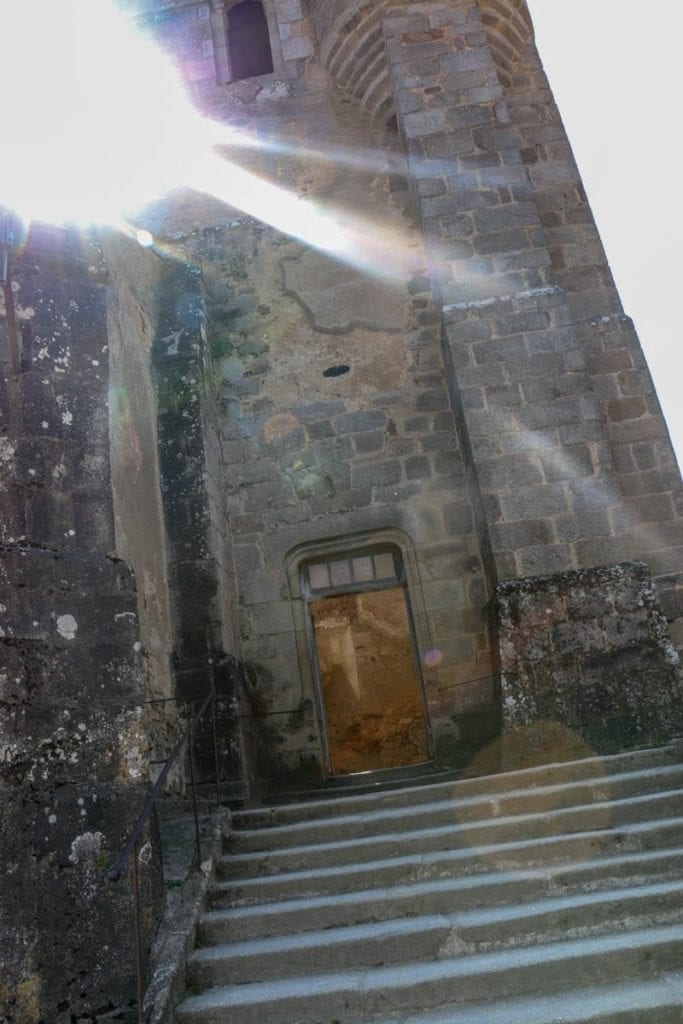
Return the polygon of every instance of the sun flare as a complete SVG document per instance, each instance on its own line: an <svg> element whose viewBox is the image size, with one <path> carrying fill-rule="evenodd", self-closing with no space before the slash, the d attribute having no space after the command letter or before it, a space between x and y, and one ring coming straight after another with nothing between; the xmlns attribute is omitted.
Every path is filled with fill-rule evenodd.
<svg viewBox="0 0 683 1024"><path fill-rule="evenodd" d="M303 196L240 165L240 153L256 149L273 154L291 154L304 161L325 160L370 174L401 174L401 163L391 151L315 150L272 137L264 141L223 123L208 120L193 106L176 66L112 0L64 0L59 5L42 0L35 4L16 5L2 13L5 49L0 67L0 89L13 100L3 108L5 137L13 142L0 166L0 207L14 211L25 224L32 222L111 225L125 230L146 247L156 244L143 215L147 205L184 186L203 192L369 275L387 279L404 278L424 263L424 252L395 224L338 209L321 200Z"/></svg>
<svg viewBox="0 0 683 1024"><path fill-rule="evenodd" d="M135 28L134 23L108 0L64 0L59 5L42 0L38 3L14 5L3 13L3 58L0 64L0 86L3 96L13 98L3 106L4 136L11 141L0 166L0 202L24 218L61 223L111 223L186 180L186 155L207 142L206 122L195 112L170 61Z"/></svg>

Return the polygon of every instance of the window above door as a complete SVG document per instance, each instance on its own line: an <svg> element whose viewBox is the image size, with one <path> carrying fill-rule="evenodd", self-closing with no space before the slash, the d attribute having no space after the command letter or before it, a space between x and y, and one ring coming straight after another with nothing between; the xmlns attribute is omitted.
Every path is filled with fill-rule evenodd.
<svg viewBox="0 0 683 1024"><path fill-rule="evenodd" d="M345 592L361 589L372 589L395 585L403 581L403 565L399 550L388 546L356 551L342 556L338 555L321 560L312 561L305 564L302 571L302 582L305 593L309 596L321 596L326 594Z"/></svg>

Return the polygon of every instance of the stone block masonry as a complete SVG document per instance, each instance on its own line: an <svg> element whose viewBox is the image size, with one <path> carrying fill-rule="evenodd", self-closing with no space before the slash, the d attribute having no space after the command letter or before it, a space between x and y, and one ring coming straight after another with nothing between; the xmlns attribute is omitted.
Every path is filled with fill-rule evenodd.
<svg viewBox="0 0 683 1024"><path fill-rule="evenodd" d="M164 267L159 286L159 312L152 353L157 396L159 447L159 470L173 619L171 657L175 691L180 698L190 699L206 693L213 685L220 697L221 773L224 778L243 784L244 793L250 790L248 740L241 723L249 717L249 671L234 655L236 598L232 548L222 476L220 424L215 393L214 369L207 342L203 288L198 272L184 263L169 263ZM209 745L197 743L200 778L214 777L214 767Z"/></svg>
<svg viewBox="0 0 683 1024"><path fill-rule="evenodd" d="M407 150L413 189L431 254L434 279L442 299L444 341L453 364L452 394L468 436L482 497L483 516L499 579L557 572L635 557L646 559L654 574L678 568L683 532L680 515L681 480L638 341L621 309L563 129L542 72L527 22L523 44L508 54L507 74L492 43L490 9L457 2L424 2L387 7L382 21L400 126Z"/></svg>
<svg viewBox="0 0 683 1024"><path fill-rule="evenodd" d="M0 487L3 504L3 542L0 552L0 701L3 711L0 729L0 784L4 823L0 844L7 881L0 896L3 971L0 989L0 1016L12 1024L61 1023L80 1017L127 1011L135 986L130 944L131 899L126 883L115 887L104 881L106 867L121 849L146 795L148 756L147 725L142 712L145 695L135 581L127 564L113 558L115 523L110 464L109 397L109 341L106 306L107 276L100 247L92 236L34 227L22 255L11 265L22 343L21 372L12 374L4 363L1 380ZM162 901L156 836L149 832L141 865L145 900L144 941L151 939Z"/></svg>
<svg viewBox="0 0 683 1024"><path fill-rule="evenodd" d="M382 22L400 128L408 154L410 178L431 258L433 280L442 302L443 339L453 406L474 468L482 548L494 579L500 580L498 610L503 668L504 715L508 724L557 721L598 748L656 741L681 729L679 670L655 593L637 569L649 611L650 634L634 610L611 592L629 571L610 567L626 558L644 559L654 577L679 570L683 539L681 478L642 352L630 321L623 314L571 152L533 44L530 23L519 26L521 45L508 49L504 63L493 42L490 6L456 2L399 4L385 10ZM542 597L585 585L594 601L610 607L589 624L577 621L571 603ZM539 605L511 619L503 595L537 595ZM675 636L681 632L676 590L666 586L667 606ZM539 635L544 614L553 618L554 628Z"/></svg>
<svg viewBox="0 0 683 1024"><path fill-rule="evenodd" d="M636 745L654 745L681 734L683 727L683 690L679 669L679 657L671 641L665 617L660 610L658 594L645 564L623 563L614 567L583 570L503 583L497 588L496 597L500 630L503 710L507 744L526 748L530 757L535 746L542 761L549 733L561 728L594 752L604 753Z"/></svg>
<svg viewBox="0 0 683 1024"><path fill-rule="evenodd" d="M108 441L108 359L104 272L101 254L91 240L79 245L73 238L65 242L62 233L44 230L33 234L33 242L13 274L13 287L22 341L22 370L20 376L4 376L0 389L2 403L0 481L3 509L0 537L10 544L26 537L46 546L76 548L107 552L113 549L114 520L112 511Z"/></svg>
<svg viewBox="0 0 683 1024"><path fill-rule="evenodd" d="M341 546L391 527L414 541L419 562L419 588L429 610L431 635L420 651L440 650L442 659L436 667L424 666L433 708L435 743L444 757L450 749L440 730L453 731L452 717L466 721L455 694L463 680L491 678L487 620L482 608L483 572L458 437L440 364L439 337L430 294L420 273L398 284L379 283L349 268L330 269L327 260L249 221L198 239L197 252L203 256L208 298L209 340L223 374L225 475L235 556L244 657L257 666L262 731L262 769L269 786L299 785L319 779L322 771L310 655L303 647L284 571L289 554L300 546L339 537ZM493 722L490 687L483 688L479 700ZM344 375L325 376L328 367L347 365ZM385 203L384 183L376 184L378 201ZM453 629L460 631L457 645L452 642Z"/></svg>
<svg viewBox="0 0 683 1024"><path fill-rule="evenodd" d="M167 38L203 112L265 142L229 155L299 199L302 216L290 236L213 198L186 193L163 200L148 215L160 256L130 240L34 228L27 248L11 260L22 367L0 378L0 706L0 792L10 825L0 838L1 860L16 883L0 896L3 957L0 1014L11 1024L56 1024L126 1015L134 991L127 891L102 880L143 800L149 754L163 760L180 716L141 712L146 700L189 699L215 686L226 701L219 727L225 777L272 790L318 787L328 774L325 704L306 601L325 598L306 574L310 561L354 567L356 586L404 585L411 612L408 633L424 691L429 759L480 773L516 756L555 761L554 737L564 736L560 757L659 742L683 729L676 647L683 643L683 489L634 327L621 309L566 137L538 60L523 0L334 0L273 0L265 5L276 71L256 79L229 83L226 6L216 0L121 0ZM161 905L156 837L152 828L143 849L146 942ZM308 237L306 211L324 215L331 250L343 240L346 259L337 261ZM382 658L382 647L366 629L364 656ZM377 568L391 550L396 578ZM199 775L208 780L214 765L199 755ZM661 581L662 614L652 579Z"/></svg>
<svg viewBox="0 0 683 1024"><path fill-rule="evenodd" d="M289 83L260 80L201 88L203 112L294 143L291 149L245 157L248 165L310 203L339 206L383 225L389 249L415 255L393 282L333 259L238 212L185 201L165 205L162 228L203 268L214 389L222 410L222 453L227 517L213 517L233 559L238 611L233 636L257 668L259 717L269 733L262 745L263 771L274 782L319 780L322 724L315 711L316 684L285 562L308 546L395 530L415 552L417 570L411 583L424 611L430 666L423 666L435 751L454 750L464 759L500 706L488 599L496 584L643 558L655 576L679 568L681 484L640 349L619 303L566 137L534 49L530 18L523 3L455 0L300 5L283 1L274 6L281 41L308 54L285 68ZM168 515L188 520L186 546L206 536L207 508L220 506L221 472L208 470L212 498L206 503L199 467L217 464L213 412L187 429L188 454L197 449L196 471L177 483L184 499L168 498ZM219 605L208 560L189 558L179 591L203 582L203 597L192 605L197 636ZM323 152L387 152L383 171L296 156L310 146ZM163 413L169 480L186 464L175 440L184 423ZM162 372L200 379L168 359ZM215 583L231 575L230 558L223 559ZM413 212L401 178L404 155Z"/></svg>
<svg viewBox="0 0 683 1024"><path fill-rule="evenodd" d="M120 851L146 795L148 752L142 706L144 699L134 580L126 564L98 554L21 545L5 545L0 551L0 701L2 705L0 789L3 811L0 852L6 875L0 899L3 968L0 989L0 1016L11 1024L34 1024L41 1020L64 1024L77 1016L94 1017L117 1011L125 1015L134 991L130 889L125 879L116 885L105 881L106 870ZM157 835L151 830L142 846L140 867L144 900L143 941L151 942L163 899Z"/></svg>

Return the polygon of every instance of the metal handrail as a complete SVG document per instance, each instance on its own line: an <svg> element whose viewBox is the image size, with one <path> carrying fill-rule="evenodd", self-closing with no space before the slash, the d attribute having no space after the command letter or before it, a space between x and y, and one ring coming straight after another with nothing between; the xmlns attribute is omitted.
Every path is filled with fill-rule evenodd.
<svg viewBox="0 0 683 1024"><path fill-rule="evenodd" d="M106 875L107 880L113 882L119 881L129 860L132 855L132 885L134 900L134 923L138 1024L144 1024L144 988L145 972L141 923L142 919L138 863L140 842L144 831L170 771L178 759L185 745L189 742L190 777L195 834L195 854L197 866L201 867L201 845L192 744L195 727L211 705L212 713L212 736L216 799L216 807L221 805L220 780L216 720L216 693L213 687L198 711L193 710L189 724L165 762L157 780L147 798L141 812L121 853Z"/></svg>
<svg viewBox="0 0 683 1024"><path fill-rule="evenodd" d="M5 313L11 360L12 372L19 374L21 367L21 359L11 274L10 256L15 244L15 240L12 219L9 212L0 207L0 285L3 289L5 304Z"/></svg>
<svg viewBox="0 0 683 1024"><path fill-rule="evenodd" d="M199 711L193 715L190 723L165 762L162 770L146 801L126 844L115 864L107 873L107 880L112 881L118 881L125 865L139 839L155 805L161 790L171 769L175 763L197 722L203 715L215 696L211 693L207 697Z"/></svg>

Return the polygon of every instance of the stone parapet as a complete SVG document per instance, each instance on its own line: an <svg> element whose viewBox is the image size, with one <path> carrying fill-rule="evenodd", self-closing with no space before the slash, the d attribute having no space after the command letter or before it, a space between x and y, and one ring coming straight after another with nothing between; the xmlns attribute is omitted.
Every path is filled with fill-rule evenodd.
<svg viewBox="0 0 683 1024"><path fill-rule="evenodd" d="M623 563L596 569L509 581L496 588L496 605L500 642L504 728L509 734L526 736L531 745L557 728L568 731L591 750L602 753L638 745L653 745L683 734L683 713L680 665L655 586L646 566L641 563Z"/></svg>

